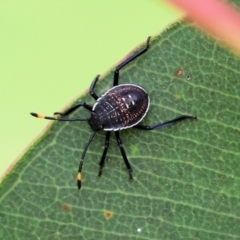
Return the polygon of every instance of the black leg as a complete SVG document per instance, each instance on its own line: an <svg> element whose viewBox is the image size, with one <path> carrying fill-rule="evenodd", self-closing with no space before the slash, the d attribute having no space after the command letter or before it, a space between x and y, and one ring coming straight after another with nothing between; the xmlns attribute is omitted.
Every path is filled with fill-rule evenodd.
<svg viewBox="0 0 240 240"><path fill-rule="evenodd" d="M92 82L89 90L91 96L96 100L98 99L98 96L95 94L94 89L94 88L96 84L99 79L100 75L97 75Z"/></svg>
<svg viewBox="0 0 240 240"><path fill-rule="evenodd" d="M116 131L115 133L117 141L117 143L119 147L123 158L127 168L129 172L129 179L131 180L133 179L132 174L132 169L130 164L128 160L122 144L122 142L120 138L119 131Z"/></svg>
<svg viewBox="0 0 240 240"><path fill-rule="evenodd" d="M83 151L79 165L77 177L77 185L80 190L81 187L81 180L82 178L81 173L82 169L85 156L86 153L88 148L94 137L97 132L97 131L93 133L85 146L84 151Z"/></svg>
<svg viewBox="0 0 240 240"><path fill-rule="evenodd" d="M99 163L99 167L100 165L98 176L101 176L102 174L102 170L104 166L104 163L106 155L108 150L109 145L110 133L112 132L108 131L106 134L105 140L105 144L103 154Z"/></svg>
<svg viewBox="0 0 240 240"><path fill-rule="evenodd" d="M143 130L149 130L160 129L171 125L177 123L177 122L182 121L186 119L197 119L197 116L181 115L183 116L180 116L172 120L168 121L164 123L160 123L156 125L152 126L147 126L137 125L133 127L135 128Z"/></svg>
<svg viewBox="0 0 240 240"><path fill-rule="evenodd" d="M54 115L57 115L66 116L70 114L80 107L82 106L83 107L90 111L92 111L92 106L89 105L84 102L79 102L81 103L78 103L68 109L64 112L63 113L59 112L54 112Z"/></svg>
<svg viewBox="0 0 240 240"><path fill-rule="evenodd" d="M142 49L135 53L130 56L116 67L114 74L114 79L113 86L114 86L118 85L119 77L119 71L126 65L130 62L135 59L142 54L147 51L150 45L150 37L147 38L146 46Z"/></svg>

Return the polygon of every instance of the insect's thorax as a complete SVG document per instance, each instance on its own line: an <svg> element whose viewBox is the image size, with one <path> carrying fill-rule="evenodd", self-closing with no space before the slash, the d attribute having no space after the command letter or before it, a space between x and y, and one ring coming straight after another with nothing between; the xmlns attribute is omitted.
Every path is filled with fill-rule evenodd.
<svg viewBox="0 0 240 240"><path fill-rule="evenodd" d="M95 130L115 131L124 129L132 127L137 124L143 119L147 112L149 107L150 101L148 95L145 90L140 87L136 85L128 84L124 84L113 87L109 90L99 98L96 102L93 107L93 111L89 120L89 123L92 129Z"/></svg>

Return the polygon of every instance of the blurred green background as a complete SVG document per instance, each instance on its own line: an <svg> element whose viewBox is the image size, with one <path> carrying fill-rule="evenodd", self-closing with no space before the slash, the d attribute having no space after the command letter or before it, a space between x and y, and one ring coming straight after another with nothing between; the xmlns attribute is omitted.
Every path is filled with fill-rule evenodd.
<svg viewBox="0 0 240 240"><path fill-rule="evenodd" d="M63 1L50 0L36 1L25 0L15 1L8 1L2 0L0 4L0 86L1 90L0 99L1 103L0 134L1 157L0 164L0 177L9 166L44 128L48 123L48 121L34 119L28 114L32 111L48 115L60 110L88 88L93 78L98 74L104 73L136 46L146 40L147 36L155 35L163 29L170 23L183 15L160 1L133 0L112 1L108 0L96 1L98 0L86 1L81 0Z"/></svg>

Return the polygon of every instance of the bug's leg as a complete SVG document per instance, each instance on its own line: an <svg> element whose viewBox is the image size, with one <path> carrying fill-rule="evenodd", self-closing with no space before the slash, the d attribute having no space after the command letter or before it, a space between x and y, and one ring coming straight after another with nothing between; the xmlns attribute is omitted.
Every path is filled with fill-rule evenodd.
<svg viewBox="0 0 240 240"><path fill-rule="evenodd" d="M150 45L150 37L147 38L146 46L142 49L135 53L131 55L117 66L114 72L114 79L113 86L114 86L118 85L119 75L119 71L126 65L130 62L135 59L142 54L147 51Z"/></svg>
<svg viewBox="0 0 240 240"><path fill-rule="evenodd" d="M99 79L100 75L97 75L92 82L90 86L89 92L92 97L96 100L98 99L98 97L94 91L95 86L96 84Z"/></svg>
<svg viewBox="0 0 240 240"><path fill-rule="evenodd" d="M77 177L77 185L79 190L81 187L81 183L82 177L81 173L83 165L85 155L89 146L92 141L94 137L97 132L97 131L93 133L85 146L84 151L83 151L79 165Z"/></svg>
<svg viewBox="0 0 240 240"><path fill-rule="evenodd" d="M180 116L172 120L152 126L149 126L137 125L133 127L139 129L144 130L149 130L160 129L171 125L176 123L180 121L182 121L186 119L197 119L197 116L181 115L183 116Z"/></svg>
<svg viewBox="0 0 240 240"><path fill-rule="evenodd" d="M129 179L131 180L133 179L132 174L132 169L130 164L127 158L125 151L123 147L122 142L120 138L119 131L116 131L115 133L118 146L119 146L121 153L127 168L129 172Z"/></svg>
<svg viewBox="0 0 240 240"><path fill-rule="evenodd" d="M89 105L84 102L82 103L78 103L68 109L63 113L59 112L55 112L54 115L58 115L57 114L62 116L66 116L73 112L78 108L82 106L87 109L87 110L92 111L92 106ZM92 82L89 90L91 96L96 100L98 99L98 96L95 94L94 89L94 88L96 84L99 79L100 75L97 75Z"/></svg>
<svg viewBox="0 0 240 240"><path fill-rule="evenodd" d="M31 112L33 113L30 113L32 116L37 118L50 120L63 121L86 121L90 120L87 118L83 118L85 119L81 118L59 118L47 116L41 114L35 113Z"/></svg>
<svg viewBox="0 0 240 240"><path fill-rule="evenodd" d="M80 107L82 106L83 107L90 111L92 111L92 106L89 105L84 102L79 102L81 103L78 103L66 110L66 111L62 113L63 112L54 112L54 115L57 115L66 116L70 114Z"/></svg>
<svg viewBox="0 0 240 240"><path fill-rule="evenodd" d="M103 154L99 163L99 167L100 165L98 176L101 176L102 174L102 170L104 166L104 163L106 155L108 150L109 145L110 133L112 132L108 131L106 134L105 140L105 144Z"/></svg>

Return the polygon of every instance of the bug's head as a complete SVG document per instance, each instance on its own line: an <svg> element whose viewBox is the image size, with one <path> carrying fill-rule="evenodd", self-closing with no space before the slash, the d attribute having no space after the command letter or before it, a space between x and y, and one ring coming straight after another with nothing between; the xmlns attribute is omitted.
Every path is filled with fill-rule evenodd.
<svg viewBox="0 0 240 240"><path fill-rule="evenodd" d="M98 131L103 129L103 125L99 117L96 113L92 112L91 116L88 120L88 122L90 126L93 131Z"/></svg>

